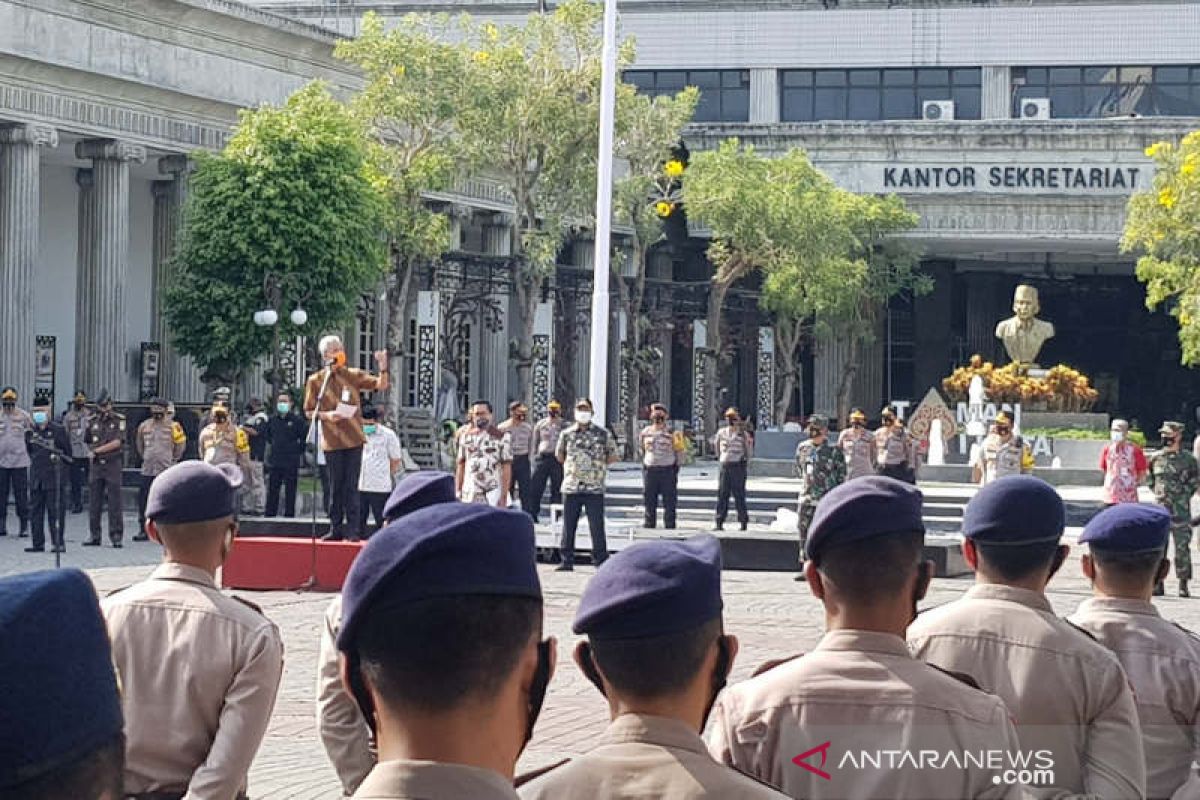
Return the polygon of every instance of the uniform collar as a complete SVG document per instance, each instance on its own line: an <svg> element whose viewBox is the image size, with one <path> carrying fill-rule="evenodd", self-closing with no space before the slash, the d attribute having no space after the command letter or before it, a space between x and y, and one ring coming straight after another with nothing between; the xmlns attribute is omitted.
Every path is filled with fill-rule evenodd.
<svg viewBox="0 0 1200 800"><path fill-rule="evenodd" d="M1077 613L1090 612L1103 612L1108 611L1157 617L1161 616L1156 607L1150 602L1137 599L1109 597L1094 597L1083 601L1077 609Z"/></svg>
<svg viewBox="0 0 1200 800"><path fill-rule="evenodd" d="M192 583L212 588L217 588L216 583L212 575L203 570L196 567L168 561L161 564L151 573L150 579L169 580Z"/></svg>
<svg viewBox="0 0 1200 800"><path fill-rule="evenodd" d="M518 796L509 781L491 770L457 764L446 764L427 761L394 760L378 763L368 774L352 797L361 800L369 800L375 798L439 798L460 797L475 800L491 800L495 798L517 800Z"/></svg>
<svg viewBox="0 0 1200 800"><path fill-rule="evenodd" d="M816 646L817 651L862 651L913 658L903 637L888 633L851 629L839 629L826 632Z"/></svg>
<svg viewBox="0 0 1200 800"><path fill-rule="evenodd" d="M604 734L604 742L611 744L638 742L652 744L699 753L708 753L705 745L699 734L686 723L677 719L633 713L628 713L620 716L611 722Z"/></svg>
<svg viewBox="0 0 1200 800"><path fill-rule="evenodd" d="M999 584L976 584L966 592L965 599L1001 600L1011 602L1036 610L1053 614L1053 608L1043 593L1027 589Z"/></svg>

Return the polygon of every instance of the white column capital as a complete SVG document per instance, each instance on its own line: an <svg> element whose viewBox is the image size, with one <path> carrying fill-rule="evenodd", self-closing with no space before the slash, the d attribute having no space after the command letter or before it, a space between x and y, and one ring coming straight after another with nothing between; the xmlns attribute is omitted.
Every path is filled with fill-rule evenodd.
<svg viewBox="0 0 1200 800"><path fill-rule="evenodd" d="M146 151L144 147L115 139L89 139L78 142L75 149L76 157L80 159L111 160L126 162L144 163L146 159Z"/></svg>
<svg viewBox="0 0 1200 800"><path fill-rule="evenodd" d="M59 140L57 130L49 125L17 123L0 125L0 145L27 144L37 146L57 147Z"/></svg>

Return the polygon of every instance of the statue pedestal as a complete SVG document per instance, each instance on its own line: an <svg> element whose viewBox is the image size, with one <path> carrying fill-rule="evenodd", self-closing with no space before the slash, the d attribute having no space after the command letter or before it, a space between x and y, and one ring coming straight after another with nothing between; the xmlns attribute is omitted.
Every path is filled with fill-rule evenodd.
<svg viewBox="0 0 1200 800"><path fill-rule="evenodd" d="M1104 413L1033 411L1027 410L1029 406L1023 406L1022 425L1023 429L1042 428L1058 429L1069 428L1085 430L1108 431L1110 422L1108 415Z"/></svg>

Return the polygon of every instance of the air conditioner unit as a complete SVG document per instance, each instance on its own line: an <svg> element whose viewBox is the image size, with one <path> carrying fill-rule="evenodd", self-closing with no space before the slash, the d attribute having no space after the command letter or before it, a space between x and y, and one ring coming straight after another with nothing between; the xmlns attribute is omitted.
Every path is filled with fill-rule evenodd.
<svg viewBox="0 0 1200 800"><path fill-rule="evenodd" d="M1027 98L1020 101L1019 114L1019 118L1027 120L1047 120L1051 118L1051 112L1050 99L1046 98Z"/></svg>
<svg viewBox="0 0 1200 800"><path fill-rule="evenodd" d="M951 100L937 100L935 101L924 101L922 107L922 119L930 121L955 120L955 103Z"/></svg>

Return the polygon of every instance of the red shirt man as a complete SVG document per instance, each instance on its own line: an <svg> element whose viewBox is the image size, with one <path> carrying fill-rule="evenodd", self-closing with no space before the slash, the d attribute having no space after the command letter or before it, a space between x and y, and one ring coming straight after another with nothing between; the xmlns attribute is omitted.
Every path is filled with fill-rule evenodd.
<svg viewBox="0 0 1200 800"><path fill-rule="evenodd" d="M1109 504L1138 502L1138 485L1148 471L1148 463L1141 448L1127 440L1129 425L1127 421L1120 419L1114 419L1111 426L1111 442L1101 451L1100 468L1105 474L1104 483L1104 501Z"/></svg>

